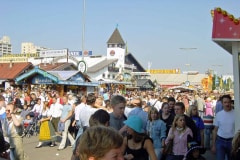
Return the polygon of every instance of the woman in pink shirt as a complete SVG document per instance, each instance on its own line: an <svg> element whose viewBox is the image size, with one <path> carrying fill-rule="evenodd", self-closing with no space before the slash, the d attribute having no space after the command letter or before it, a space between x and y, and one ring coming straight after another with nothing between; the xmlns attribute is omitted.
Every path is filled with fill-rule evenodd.
<svg viewBox="0 0 240 160"><path fill-rule="evenodd" d="M168 136L166 139L165 143L168 144L170 140L173 140L173 145L172 154L168 154L166 160L182 160L187 152L187 139L188 135L193 136L191 129L186 126L185 121L184 115L176 115L174 119L173 124L169 131Z"/></svg>

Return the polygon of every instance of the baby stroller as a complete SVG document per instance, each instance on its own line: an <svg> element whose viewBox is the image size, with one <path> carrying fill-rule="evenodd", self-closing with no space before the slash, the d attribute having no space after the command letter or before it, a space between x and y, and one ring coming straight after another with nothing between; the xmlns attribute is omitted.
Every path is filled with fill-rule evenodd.
<svg viewBox="0 0 240 160"><path fill-rule="evenodd" d="M30 116L31 119L29 119L23 122L25 123L23 123L24 129L22 137L27 136L25 137L29 138L33 135L37 136L39 131L38 121L39 119L38 114L34 113L35 112L31 112L25 117Z"/></svg>

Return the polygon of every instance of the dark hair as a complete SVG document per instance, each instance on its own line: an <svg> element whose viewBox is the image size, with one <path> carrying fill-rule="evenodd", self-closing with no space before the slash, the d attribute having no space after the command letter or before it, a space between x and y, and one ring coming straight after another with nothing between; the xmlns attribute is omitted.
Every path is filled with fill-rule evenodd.
<svg viewBox="0 0 240 160"><path fill-rule="evenodd" d="M185 110L185 106L183 102L176 102L175 105L176 106L182 107L181 108L184 112Z"/></svg>
<svg viewBox="0 0 240 160"><path fill-rule="evenodd" d="M120 103L122 103L126 104L126 100L125 97L124 97L120 95L116 95L112 97L110 103L113 107L114 106Z"/></svg>
<svg viewBox="0 0 240 160"><path fill-rule="evenodd" d="M169 97L168 100L169 103L171 101L175 103L176 101L174 97Z"/></svg>
<svg viewBox="0 0 240 160"><path fill-rule="evenodd" d="M230 95L228 93L227 95L223 95L221 98L221 102L223 102L223 99L226 98L230 100L231 102L232 99Z"/></svg>
<svg viewBox="0 0 240 160"><path fill-rule="evenodd" d="M92 114L89 120L90 127L91 126L93 126L101 124L102 125L106 125L106 122L107 124L110 120L110 116L108 112L102 109L100 109L98 110Z"/></svg>
<svg viewBox="0 0 240 160"><path fill-rule="evenodd" d="M87 105L91 105L91 104L95 103L96 99L96 97L94 93L89 93L87 96L87 101L86 99Z"/></svg>
<svg viewBox="0 0 240 160"><path fill-rule="evenodd" d="M168 102L163 102L161 108L162 110L164 106L167 105L169 106Z"/></svg>

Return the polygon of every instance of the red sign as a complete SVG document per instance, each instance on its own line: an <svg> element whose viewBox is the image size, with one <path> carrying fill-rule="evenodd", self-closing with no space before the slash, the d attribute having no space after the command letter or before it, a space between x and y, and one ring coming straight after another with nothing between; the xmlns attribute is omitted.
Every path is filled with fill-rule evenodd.
<svg viewBox="0 0 240 160"><path fill-rule="evenodd" d="M240 39L240 28L239 19L236 18L232 15L228 13L220 8L216 8L214 11L213 23L213 27L212 38L215 39Z"/></svg>

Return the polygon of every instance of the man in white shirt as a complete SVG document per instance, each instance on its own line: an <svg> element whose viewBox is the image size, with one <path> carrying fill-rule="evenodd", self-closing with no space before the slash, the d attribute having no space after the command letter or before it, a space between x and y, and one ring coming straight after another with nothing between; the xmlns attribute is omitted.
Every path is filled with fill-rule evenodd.
<svg viewBox="0 0 240 160"><path fill-rule="evenodd" d="M60 120L60 122L64 124L64 130L62 132L62 139L60 144L58 150L61 150L65 148L66 142L68 138L71 144L71 147L74 143L74 140L72 136L69 132L68 129L70 125L71 121L71 117L73 113L73 111L72 106L68 103L68 99L67 96L63 96L63 108Z"/></svg>
<svg viewBox="0 0 240 160"><path fill-rule="evenodd" d="M79 114L79 118L80 124L83 128L84 131L87 127L89 127L89 120L91 115L97 110L99 109L95 108L94 109L95 100L96 102L96 97L94 93L89 93L86 100L87 105L81 109L80 113Z"/></svg>
<svg viewBox="0 0 240 160"><path fill-rule="evenodd" d="M218 112L216 115L214 123L213 137L212 144L213 142L212 149L212 150L215 154L216 152L216 159L219 160L225 160L226 155L228 159L229 160L230 160L231 151L232 147L232 140L234 136L235 132L235 115L231 105L231 99L230 95L224 95L223 94L222 99L223 110Z"/></svg>
<svg viewBox="0 0 240 160"><path fill-rule="evenodd" d="M36 92L37 99L38 98L42 99L41 100L42 105L43 103L45 100L45 99L39 90L38 92Z"/></svg>
<svg viewBox="0 0 240 160"><path fill-rule="evenodd" d="M49 112L51 113L52 117L51 116L51 121L55 130L55 132L58 132L58 123L60 119L62 112L63 106L61 104L57 103L57 101L56 97L53 97L52 100L53 103L51 104Z"/></svg>
<svg viewBox="0 0 240 160"><path fill-rule="evenodd" d="M42 112L43 106L40 98L37 98L37 102L34 106L32 110L29 112L34 112L36 116L40 115Z"/></svg>
<svg viewBox="0 0 240 160"><path fill-rule="evenodd" d="M157 99L159 98L155 98L155 96L153 93L149 95L150 97L149 98L149 102L150 106L154 107L159 111L161 108L162 103Z"/></svg>
<svg viewBox="0 0 240 160"><path fill-rule="evenodd" d="M80 100L81 102L80 104L75 107L75 119L73 123L74 124L76 124L76 127L79 129L76 137L77 137L82 134L83 130L83 129L82 127L79 118L80 120L80 113L85 106L86 108L86 98L88 98L84 95L83 95Z"/></svg>

